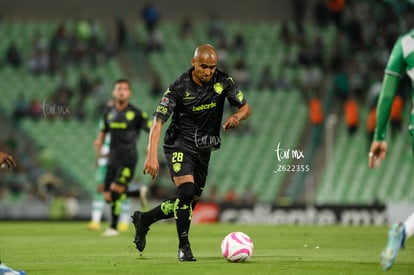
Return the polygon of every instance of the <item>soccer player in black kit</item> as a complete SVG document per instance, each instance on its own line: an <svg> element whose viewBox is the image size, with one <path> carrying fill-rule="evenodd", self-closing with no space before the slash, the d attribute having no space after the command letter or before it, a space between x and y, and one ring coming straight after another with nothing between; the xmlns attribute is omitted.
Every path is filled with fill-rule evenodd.
<svg viewBox="0 0 414 275"><path fill-rule="evenodd" d="M104 189L104 198L107 203L111 204L111 222L110 227L104 232L104 236L114 236L118 235L117 227L120 211L121 201L126 198L126 193L128 189L128 185L133 178L138 157L137 153L136 144L141 130L149 131L151 122L149 123L147 119L147 114L131 104L129 102L131 91L130 83L125 79L120 79L115 82L113 92L114 104L104 111L102 127L95 142L95 149L99 151L104 141L106 133L110 133L111 139L109 147L110 151L108 159L108 168L105 176Z"/></svg>
<svg viewBox="0 0 414 275"><path fill-rule="evenodd" d="M221 127L225 130L237 127L241 121L247 118L251 111L242 92L227 74L217 69L218 56L214 47L208 44L204 44L197 47L191 61L192 67L176 79L169 87L161 99L154 114L154 119L150 132L146 158L143 170L144 174L149 173L154 179L157 175L159 170L159 163L157 155L158 147L162 126L172 114L172 119L164 137L164 151L172 178L177 188L177 197L163 201L160 205L145 213L136 211L132 217L136 232L134 241L138 250L142 253L146 244L146 235L151 224L162 219L175 218L179 242L178 247L178 260L183 261L197 261L192 253L188 236L190 227L192 212L201 195L206 182L211 151L219 149L220 145L220 131ZM227 119L221 126L224 107L226 97L231 105L239 109Z"/></svg>

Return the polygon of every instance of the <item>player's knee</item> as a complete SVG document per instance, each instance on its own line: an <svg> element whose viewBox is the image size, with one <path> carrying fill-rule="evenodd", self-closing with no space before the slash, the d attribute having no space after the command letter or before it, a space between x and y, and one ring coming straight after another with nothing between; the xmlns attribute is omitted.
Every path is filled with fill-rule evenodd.
<svg viewBox="0 0 414 275"><path fill-rule="evenodd" d="M121 194L125 192L126 190L126 186L124 185L119 184L115 183L112 183L110 186L110 191L112 192L116 192Z"/></svg>
<svg viewBox="0 0 414 275"><path fill-rule="evenodd" d="M115 191L111 191L111 201L114 202L118 200L120 198L121 194L121 193Z"/></svg>
<svg viewBox="0 0 414 275"><path fill-rule="evenodd" d="M105 202L110 203L112 200L111 196L111 192L106 192L108 191L104 192L104 195L103 195Z"/></svg>
<svg viewBox="0 0 414 275"><path fill-rule="evenodd" d="M186 204L190 204L193 200L195 193L195 191L194 184L190 182L186 182L178 186L178 197L182 203Z"/></svg>

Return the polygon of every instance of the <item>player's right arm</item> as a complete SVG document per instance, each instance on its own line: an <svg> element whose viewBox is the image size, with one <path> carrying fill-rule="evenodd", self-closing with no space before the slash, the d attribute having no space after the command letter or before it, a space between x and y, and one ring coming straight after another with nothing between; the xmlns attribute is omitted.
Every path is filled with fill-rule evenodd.
<svg viewBox="0 0 414 275"><path fill-rule="evenodd" d="M157 176L159 170L158 151L158 146L161 134L162 127L164 122L160 117L154 116L154 119L150 130L149 137L149 142L147 148L147 154L144 165L143 172L144 174L148 174L147 173L151 175L153 179Z"/></svg>
<svg viewBox="0 0 414 275"><path fill-rule="evenodd" d="M386 68L379 99L378 100L376 115L376 126L374 134L374 139L371 145L368 161L368 166L371 168L378 166L381 160L385 158L387 152L386 131L391 111L393 99L399 85L400 79L405 70L403 53L401 43L401 38L399 38L395 44L390 55Z"/></svg>

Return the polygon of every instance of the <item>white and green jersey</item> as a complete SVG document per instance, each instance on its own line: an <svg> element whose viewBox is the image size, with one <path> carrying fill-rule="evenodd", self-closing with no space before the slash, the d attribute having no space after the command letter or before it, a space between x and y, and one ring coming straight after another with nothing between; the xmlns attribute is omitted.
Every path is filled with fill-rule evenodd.
<svg viewBox="0 0 414 275"><path fill-rule="evenodd" d="M99 154L97 161L97 165L98 165L95 176L95 180L97 184L101 184L104 183L106 173L107 169L108 159L110 148L110 135L108 132L105 136L105 138L101 148ZM103 122L101 121L99 125L100 128Z"/></svg>
<svg viewBox="0 0 414 275"><path fill-rule="evenodd" d="M394 96L397 90L401 78L406 72L412 82L412 99L414 104L414 29L409 32L399 37L395 44L389 57L387 65L385 69L385 74L379 99L377 109L377 120L374 138L376 140L385 140L387 126ZM413 108L410 118L410 133L414 136L414 110ZM414 142L413 144L413 150L414 148Z"/></svg>
<svg viewBox="0 0 414 275"><path fill-rule="evenodd" d="M407 73L413 83L414 81L414 29L409 32L398 39L394 46L390 56L388 62L385 72L387 74L402 77L404 73Z"/></svg>
<svg viewBox="0 0 414 275"><path fill-rule="evenodd" d="M101 148L99 156L97 162L99 167L100 166L106 166L108 162L108 158L110 149L110 135L108 132L105 136L105 138Z"/></svg>

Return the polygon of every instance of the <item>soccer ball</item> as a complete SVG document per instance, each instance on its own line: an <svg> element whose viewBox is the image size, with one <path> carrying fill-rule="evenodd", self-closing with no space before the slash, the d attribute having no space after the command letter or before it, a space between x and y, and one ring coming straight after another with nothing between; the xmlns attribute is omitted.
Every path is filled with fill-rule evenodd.
<svg viewBox="0 0 414 275"><path fill-rule="evenodd" d="M249 236L242 232L231 232L224 238L221 244L221 248L222 254L229 262L245 262L252 256L253 248L253 241Z"/></svg>

